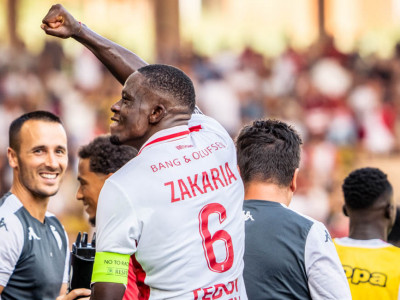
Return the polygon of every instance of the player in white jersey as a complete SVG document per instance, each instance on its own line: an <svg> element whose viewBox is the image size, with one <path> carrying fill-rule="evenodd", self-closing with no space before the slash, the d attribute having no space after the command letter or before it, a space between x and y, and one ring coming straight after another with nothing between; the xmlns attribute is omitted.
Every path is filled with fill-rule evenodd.
<svg viewBox="0 0 400 300"><path fill-rule="evenodd" d="M106 66L124 86L121 99L112 106L114 124L110 127L114 142L130 145L140 149L138 156L118 171L107 180L100 195L97 214L97 250L93 275L92 299L121 299L125 289L129 261L132 255L137 274L140 299L247 299L242 278L244 238L244 221L242 215L243 185L236 167L236 157L234 144L227 132L214 120L196 112L194 87L190 79L181 71L173 67L164 65L148 65L133 53L101 37L77 21L61 5L54 5L44 19L42 27L47 34L65 38L72 37L90 49Z"/></svg>

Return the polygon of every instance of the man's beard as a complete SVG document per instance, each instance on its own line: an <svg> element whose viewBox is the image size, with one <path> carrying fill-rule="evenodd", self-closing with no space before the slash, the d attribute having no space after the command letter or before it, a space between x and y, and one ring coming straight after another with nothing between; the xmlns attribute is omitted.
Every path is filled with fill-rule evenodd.
<svg viewBox="0 0 400 300"><path fill-rule="evenodd" d="M111 135L110 138L110 142L115 145L122 145L122 144L119 138L115 135Z"/></svg>

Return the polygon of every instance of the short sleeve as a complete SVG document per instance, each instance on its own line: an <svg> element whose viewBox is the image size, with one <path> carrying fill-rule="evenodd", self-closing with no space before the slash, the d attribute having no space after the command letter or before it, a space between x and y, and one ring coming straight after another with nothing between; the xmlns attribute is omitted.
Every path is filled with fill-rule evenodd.
<svg viewBox="0 0 400 300"><path fill-rule="evenodd" d="M0 216L0 242L0 263L0 286L6 286L10 277L12 274L20 256L23 248L24 242L24 234L22 225L19 220L14 214L11 214L7 216Z"/></svg>
<svg viewBox="0 0 400 300"><path fill-rule="evenodd" d="M139 224L136 213L128 196L117 183L113 182L111 176L105 183L101 191L99 198L96 217L97 232L96 235L96 252L108 252L132 255L136 250L136 242L138 241L140 234Z"/></svg>
<svg viewBox="0 0 400 300"><path fill-rule="evenodd" d="M306 269L311 296L314 299L351 299L350 289L337 253L335 247L328 231L324 225L319 222L315 222L312 226L308 235L305 248L305 259Z"/></svg>

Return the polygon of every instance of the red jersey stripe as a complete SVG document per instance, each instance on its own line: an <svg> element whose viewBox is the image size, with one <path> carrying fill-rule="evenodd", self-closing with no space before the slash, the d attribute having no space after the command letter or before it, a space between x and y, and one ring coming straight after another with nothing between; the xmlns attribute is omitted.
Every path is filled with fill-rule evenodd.
<svg viewBox="0 0 400 300"><path fill-rule="evenodd" d="M192 132L200 131L202 128L202 126L200 125L195 125L197 126L193 126L189 128L189 131Z"/></svg>
<svg viewBox="0 0 400 300"><path fill-rule="evenodd" d="M138 295L139 293L137 285L137 280L133 264L134 255L132 255L129 262L128 279L127 288L126 288L124 296L122 300L138 300Z"/></svg>
<svg viewBox="0 0 400 300"><path fill-rule="evenodd" d="M169 135L168 135L155 139L152 141L148 143L143 146L138 154L139 155L143 150L145 148L150 145L160 142L179 137L186 135L187 135L191 132L189 131L183 131L181 132L176 133Z"/></svg>
<svg viewBox="0 0 400 300"><path fill-rule="evenodd" d="M150 296L150 287L147 285L145 283L146 274L139 262L136 259L135 255L134 253L131 257L134 272L136 275L136 280L138 291L138 300L148 300Z"/></svg>

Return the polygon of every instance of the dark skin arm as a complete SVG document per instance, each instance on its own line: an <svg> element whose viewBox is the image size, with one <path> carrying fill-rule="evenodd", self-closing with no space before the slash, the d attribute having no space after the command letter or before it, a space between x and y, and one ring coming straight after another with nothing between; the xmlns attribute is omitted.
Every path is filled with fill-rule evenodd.
<svg viewBox="0 0 400 300"><path fill-rule="evenodd" d="M79 42L90 50L108 69L121 84L124 84L127 78L134 72L141 67L149 65L135 54L121 46L103 37L91 30L83 24L80 24L60 3L52 6L46 16L43 18L41 28L49 35L65 39L72 38ZM125 286L122 284L102 282L97 282L92 285L92 292L90 300L121 300L125 292Z"/></svg>
<svg viewBox="0 0 400 300"><path fill-rule="evenodd" d="M125 291L125 287L123 284L113 283L101 282L97 282L99 283L94 283L92 286L92 294L90 299L95 300L101 299L108 300L120 300L123 298Z"/></svg>
<svg viewBox="0 0 400 300"><path fill-rule="evenodd" d="M70 37L79 42L90 50L107 68L120 83L124 84L127 78L134 72L141 67L148 65L148 64L135 54L123 47L103 37L91 30L85 25L76 20L64 7L58 4L52 6L46 16L43 18L41 28L49 35L65 39Z"/></svg>

